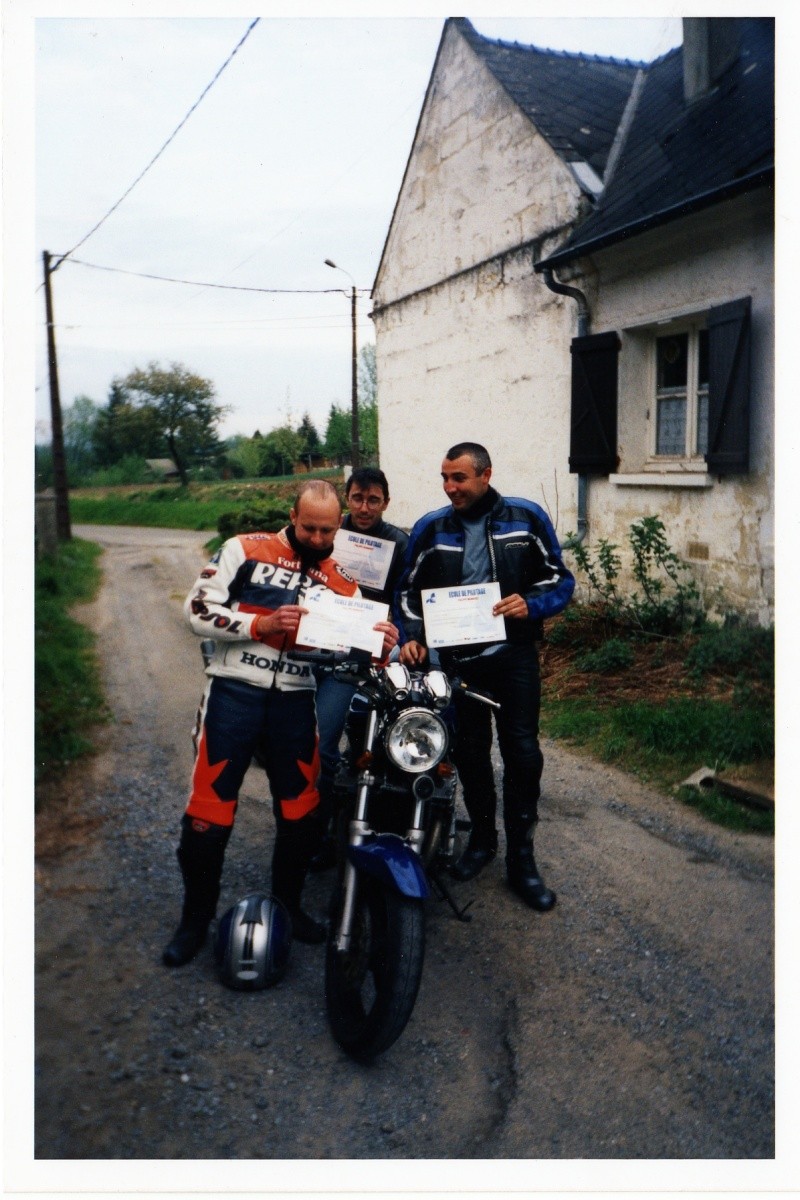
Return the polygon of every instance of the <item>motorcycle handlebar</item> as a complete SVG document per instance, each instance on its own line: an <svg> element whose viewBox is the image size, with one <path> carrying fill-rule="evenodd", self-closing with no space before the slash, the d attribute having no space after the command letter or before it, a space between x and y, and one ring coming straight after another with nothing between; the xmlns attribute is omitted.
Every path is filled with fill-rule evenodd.
<svg viewBox="0 0 800 1200"><path fill-rule="evenodd" d="M480 702L496 710L500 710L501 704L484 693L478 692L468 686L463 680L457 679L451 679L451 684L454 691L458 691L462 694L469 698Z"/></svg>
<svg viewBox="0 0 800 1200"><path fill-rule="evenodd" d="M315 666L344 669L355 675L366 667L374 665L367 651L352 650L346 651L336 651L321 649L310 649L304 650L295 648L289 652L289 658L294 661L305 662ZM448 673L452 688L468 698L484 704L499 711L502 705L491 697L470 687L461 679Z"/></svg>

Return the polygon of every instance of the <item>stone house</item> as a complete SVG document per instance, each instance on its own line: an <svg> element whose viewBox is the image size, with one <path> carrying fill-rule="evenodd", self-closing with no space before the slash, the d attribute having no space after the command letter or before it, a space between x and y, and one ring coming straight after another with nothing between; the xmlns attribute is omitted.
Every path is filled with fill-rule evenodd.
<svg viewBox="0 0 800 1200"><path fill-rule="evenodd" d="M543 50L484 38L463 18L447 19L374 284L381 460L392 487L392 521L406 525L444 500L437 480L442 452L460 439L484 442L494 458L494 481L505 494L529 496L548 510L562 540L569 531L585 537L589 552L604 538L625 549L630 523L645 515L661 516L671 548L690 563L711 608L766 623L773 619L774 360L773 227L774 139L774 21L770 18L686 18L683 45L649 64Z"/></svg>

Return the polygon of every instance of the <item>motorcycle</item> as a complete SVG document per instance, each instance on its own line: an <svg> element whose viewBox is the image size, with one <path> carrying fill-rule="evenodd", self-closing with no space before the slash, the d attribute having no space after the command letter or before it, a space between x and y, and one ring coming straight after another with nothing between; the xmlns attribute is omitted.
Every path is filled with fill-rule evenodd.
<svg viewBox="0 0 800 1200"><path fill-rule="evenodd" d="M346 745L334 786L338 851L337 878L333 893L325 969L325 994L329 1024L334 1039L354 1060L369 1061L395 1043L411 1017L421 981L425 948L425 902L432 894L447 902L459 920L468 921L471 915L457 906L443 878L455 847L457 773L451 757L454 734L452 698L455 690L498 709L497 703L437 669L411 670L396 661L380 667L340 653L312 651L297 655L332 667L338 680L356 685L345 726Z"/></svg>

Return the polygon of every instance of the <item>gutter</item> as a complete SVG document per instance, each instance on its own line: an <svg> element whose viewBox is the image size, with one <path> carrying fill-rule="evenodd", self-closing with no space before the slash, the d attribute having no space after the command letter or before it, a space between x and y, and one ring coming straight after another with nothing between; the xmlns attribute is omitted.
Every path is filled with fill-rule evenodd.
<svg viewBox="0 0 800 1200"><path fill-rule="evenodd" d="M624 239L650 230L674 220L774 181L774 165L748 174L740 179L703 193L687 201L683 201L588 240L560 250L535 265L534 271L542 273L547 269L559 266L596 252Z"/></svg>
<svg viewBox="0 0 800 1200"><path fill-rule="evenodd" d="M555 293L567 296L575 300L578 306L578 336L585 336L590 332L591 317L588 302L584 293L574 287L566 285L556 280L551 267L539 263L534 270L540 271L547 287ZM577 519L577 534L562 545L562 549L582 543L588 532L588 474L578 473Z"/></svg>

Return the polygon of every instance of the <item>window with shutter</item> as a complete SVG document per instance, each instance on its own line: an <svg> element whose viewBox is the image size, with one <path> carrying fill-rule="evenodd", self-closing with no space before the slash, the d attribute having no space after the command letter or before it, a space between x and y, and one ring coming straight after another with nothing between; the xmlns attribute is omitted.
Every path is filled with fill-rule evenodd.
<svg viewBox="0 0 800 1200"><path fill-rule="evenodd" d="M749 468L750 375L750 296L710 310L708 317L709 346L708 447L705 455L709 471L718 474L746 473Z"/></svg>
<svg viewBox="0 0 800 1200"><path fill-rule="evenodd" d="M571 345L572 363L571 429L569 468L572 473L609 475L617 469L617 398L618 356L621 343L617 333L613 332L574 338Z"/></svg>
<svg viewBox="0 0 800 1200"><path fill-rule="evenodd" d="M713 487L714 477L749 471L751 300L747 297L708 309L663 316L624 328L622 353L619 357L620 408L623 431L619 452L622 460L618 472L612 471L612 482L621 486ZM582 385L575 378L575 355L573 361L573 440ZM584 414L583 424L588 427L590 418Z"/></svg>
<svg viewBox="0 0 800 1200"><path fill-rule="evenodd" d="M667 332L660 332L654 341L655 376L655 419L651 438L650 457L659 467L674 461L700 462L707 449L708 429L708 332L700 318L677 323Z"/></svg>

